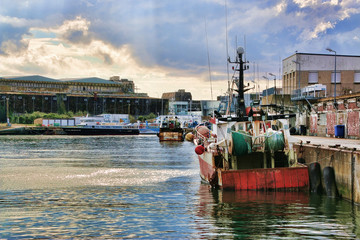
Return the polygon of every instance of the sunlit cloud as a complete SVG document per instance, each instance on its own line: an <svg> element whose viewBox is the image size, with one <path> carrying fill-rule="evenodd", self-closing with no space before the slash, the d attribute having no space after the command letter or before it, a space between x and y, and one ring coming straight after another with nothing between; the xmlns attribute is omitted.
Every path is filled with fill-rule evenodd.
<svg viewBox="0 0 360 240"><path fill-rule="evenodd" d="M0 70L3 75L28 75L37 74L57 78L80 77L99 77L107 79L114 75L133 80L141 92L147 92L151 96L160 97L163 92L184 89L193 93L195 99L209 99L211 85L215 96L224 93L227 87L227 56L233 57L236 47L241 45L246 48L246 59L259 65L259 77L269 72L278 73L280 60L292 54L296 51L320 53L328 46L336 48L341 53L358 55L359 34L358 23L360 16L360 2L351 0L308 0L244 1L226 0L174 1L122 0L92 1L88 0L74 1L67 0L53 1L22 1L0 0L0 20ZM246 81L253 79L255 72L251 63L250 70L246 72ZM211 78L210 83L207 54L210 56ZM205 42L208 38L208 48Z"/></svg>

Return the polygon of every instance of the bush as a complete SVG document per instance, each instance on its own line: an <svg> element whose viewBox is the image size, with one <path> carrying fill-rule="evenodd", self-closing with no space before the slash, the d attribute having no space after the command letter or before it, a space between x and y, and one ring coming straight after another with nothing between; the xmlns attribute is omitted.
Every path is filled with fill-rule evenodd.
<svg viewBox="0 0 360 240"><path fill-rule="evenodd" d="M144 116L139 116L138 119L140 122L144 122L145 118Z"/></svg>
<svg viewBox="0 0 360 240"><path fill-rule="evenodd" d="M157 117L156 114L152 113L150 113L150 114L146 116L146 120L155 119Z"/></svg>
<svg viewBox="0 0 360 240"><path fill-rule="evenodd" d="M130 123L135 123L136 121L135 117L131 115L129 115L129 119Z"/></svg>

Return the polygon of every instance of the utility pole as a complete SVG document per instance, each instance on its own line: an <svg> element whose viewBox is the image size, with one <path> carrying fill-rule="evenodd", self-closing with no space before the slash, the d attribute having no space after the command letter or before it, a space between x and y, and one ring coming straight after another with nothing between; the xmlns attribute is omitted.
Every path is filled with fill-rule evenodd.
<svg viewBox="0 0 360 240"><path fill-rule="evenodd" d="M9 118L9 97L6 97L6 106L7 110L6 114L7 120L7 126L11 126Z"/></svg>

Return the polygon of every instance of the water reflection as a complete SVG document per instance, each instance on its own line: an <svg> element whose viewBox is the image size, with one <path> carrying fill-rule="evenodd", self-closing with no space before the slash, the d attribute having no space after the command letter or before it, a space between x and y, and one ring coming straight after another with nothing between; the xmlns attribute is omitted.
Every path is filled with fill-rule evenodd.
<svg viewBox="0 0 360 240"><path fill-rule="evenodd" d="M302 239L306 238L327 239L353 239L360 236L359 229L359 208L343 200L331 199L321 196L292 192L237 192L217 190L211 190L208 185L200 184L199 169L198 162L191 143L159 143L157 136L138 136L134 137L108 136L95 137L43 136L0 136L0 238L94 238L209 239L270 239Z"/></svg>
<svg viewBox="0 0 360 240"><path fill-rule="evenodd" d="M360 234L358 229L359 219L359 208L344 200L327 198L328 197L299 192L268 192L246 191L234 191L216 190L210 189L207 185L201 184L199 190L200 201L197 214L201 217L213 222L216 227L210 237L214 234L225 234L226 237L230 232L232 237L240 238L279 239L302 239L307 238L314 239L356 239Z"/></svg>

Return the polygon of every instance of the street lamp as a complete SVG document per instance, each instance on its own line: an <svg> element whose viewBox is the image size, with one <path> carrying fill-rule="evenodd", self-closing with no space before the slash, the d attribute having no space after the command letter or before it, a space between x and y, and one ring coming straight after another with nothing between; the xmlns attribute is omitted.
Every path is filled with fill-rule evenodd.
<svg viewBox="0 0 360 240"><path fill-rule="evenodd" d="M292 61L293 63L298 64L299 64L299 69L298 84L298 97L300 97L300 91L301 93L300 88L300 79L301 67L300 62L293 60Z"/></svg>
<svg viewBox="0 0 360 240"><path fill-rule="evenodd" d="M263 76L263 78L267 80L266 91L267 99L266 103L268 104L268 86L269 78L267 76Z"/></svg>
<svg viewBox="0 0 360 240"><path fill-rule="evenodd" d="M6 97L6 114L7 122L7 126L11 126L9 116L9 97Z"/></svg>
<svg viewBox="0 0 360 240"><path fill-rule="evenodd" d="M335 56L334 54L335 58L334 71L334 107L336 108L337 105L336 100L336 82L337 84L336 75L336 51L331 49L332 48L326 48L326 50L330 52L334 52Z"/></svg>
<svg viewBox="0 0 360 240"><path fill-rule="evenodd" d="M271 73L269 73L269 75L274 77L274 85L275 89L273 90L275 90L274 95L275 93L275 105L277 105L276 94L277 94L276 91L276 75L275 75Z"/></svg>

